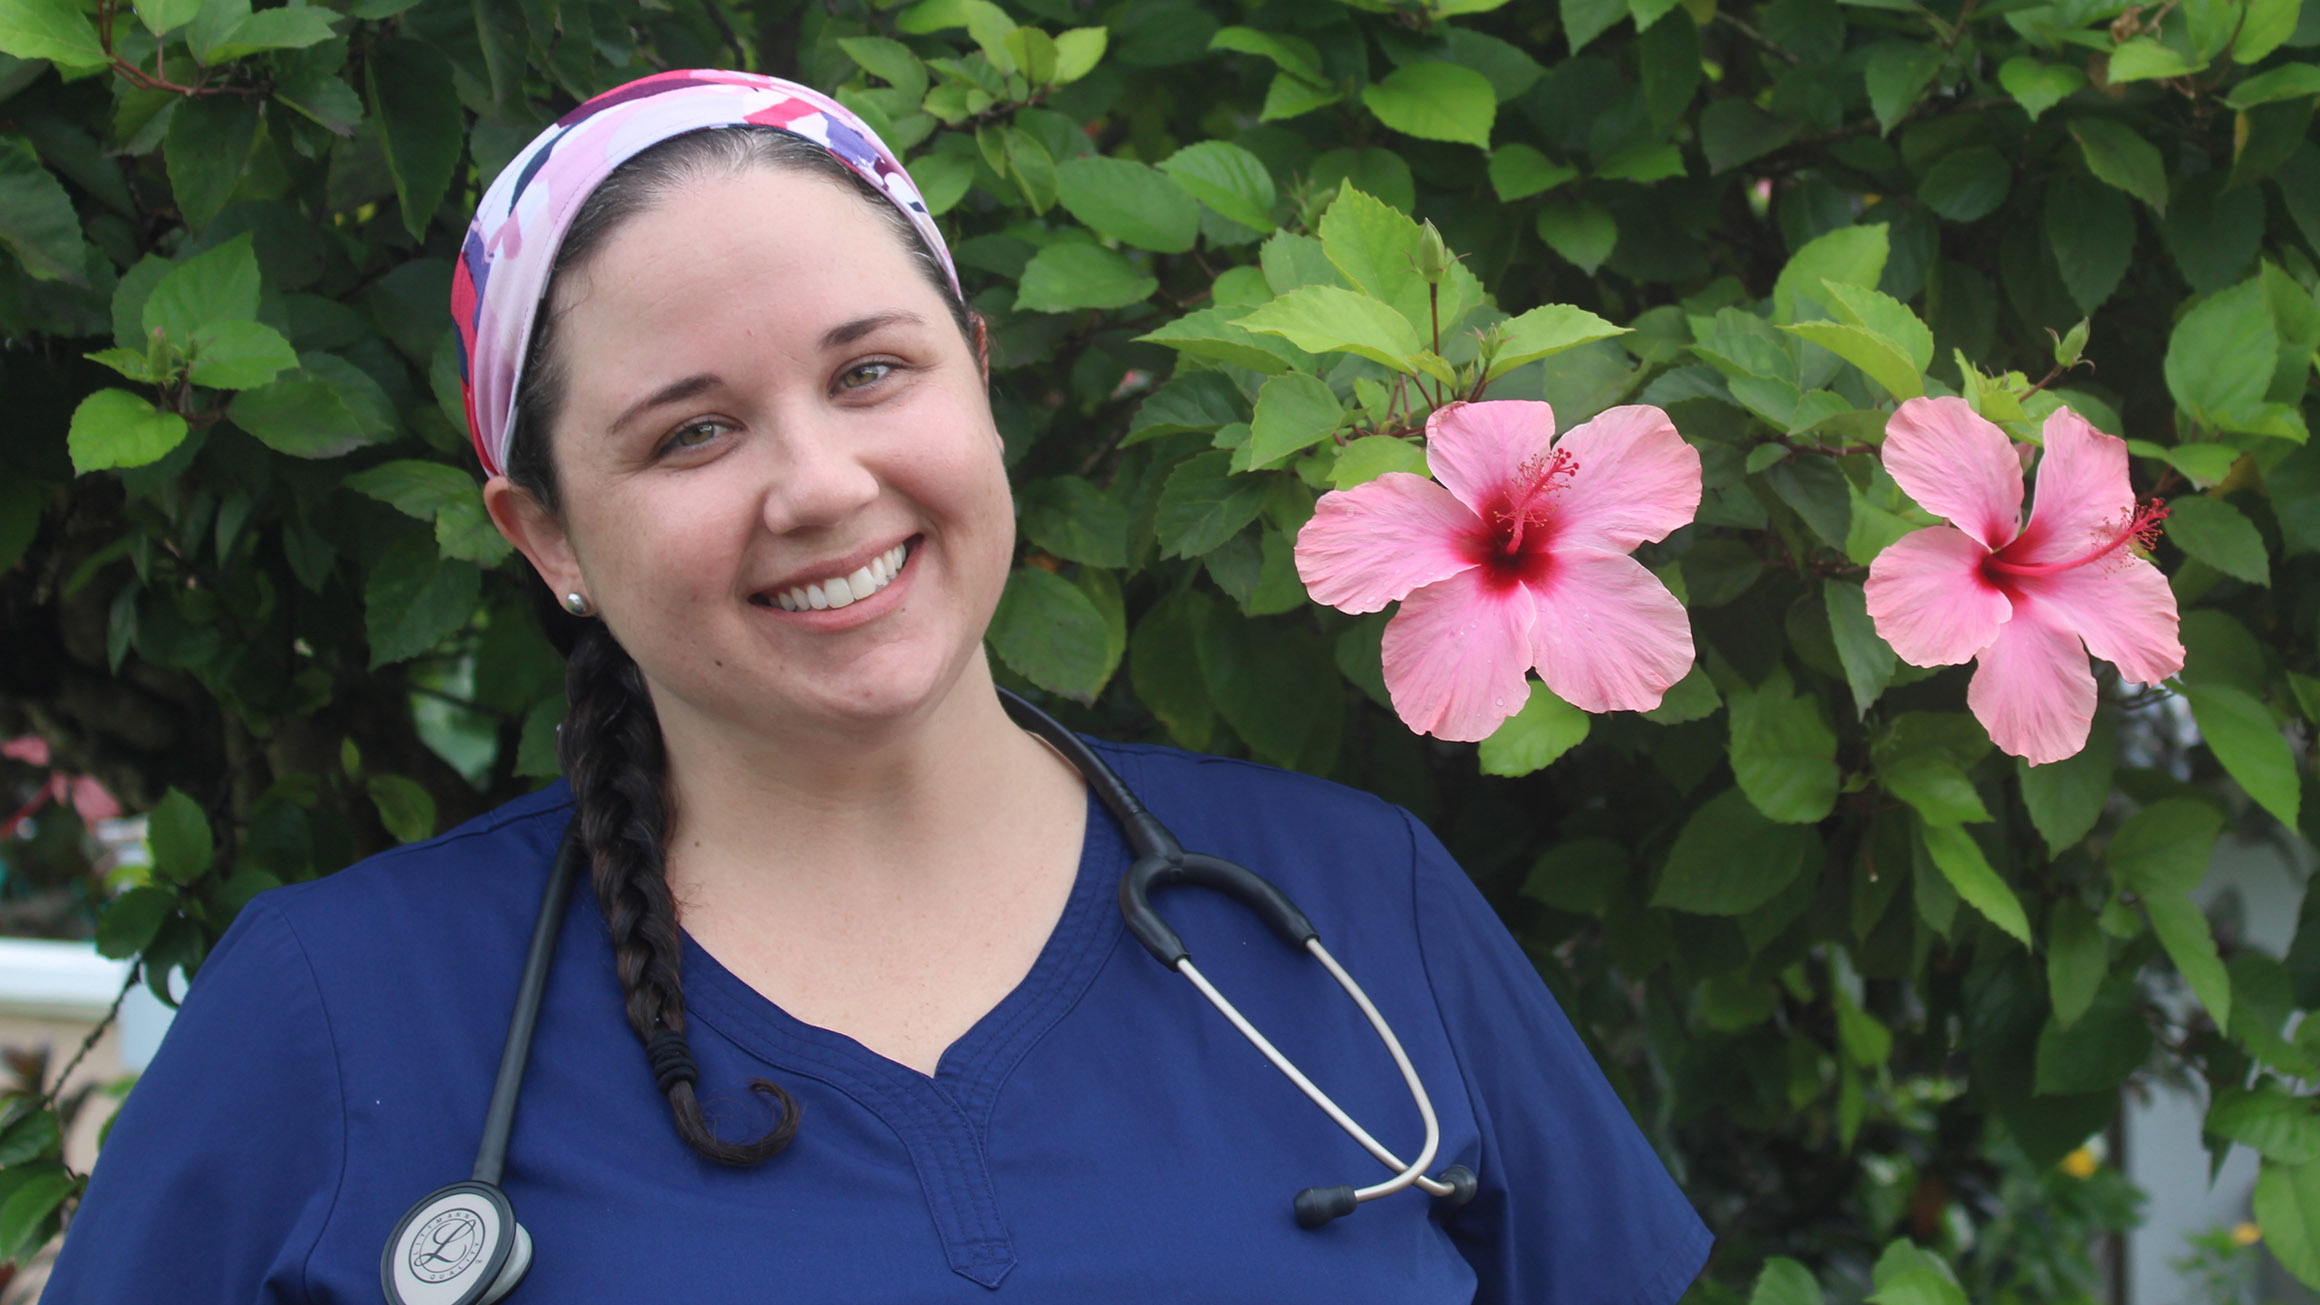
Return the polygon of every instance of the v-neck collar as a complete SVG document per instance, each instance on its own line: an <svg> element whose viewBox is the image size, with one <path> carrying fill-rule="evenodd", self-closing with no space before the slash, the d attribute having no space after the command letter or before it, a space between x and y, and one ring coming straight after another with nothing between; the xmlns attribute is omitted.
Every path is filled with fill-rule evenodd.
<svg viewBox="0 0 2320 1305"><path fill-rule="evenodd" d="M820 1080L848 1095L891 1127L908 1149L953 1270L986 1287L996 1287L1016 1261L991 1188L982 1143L986 1124L1010 1072L1079 999L1125 932L1114 904L1117 885L1130 860L1123 833L1090 789L1079 868L1063 911L1025 978L941 1054L932 1077L871 1051L850 1036L804 1022L748 986L686 934L682 971L688 1013L766 1064Z"/></svg>

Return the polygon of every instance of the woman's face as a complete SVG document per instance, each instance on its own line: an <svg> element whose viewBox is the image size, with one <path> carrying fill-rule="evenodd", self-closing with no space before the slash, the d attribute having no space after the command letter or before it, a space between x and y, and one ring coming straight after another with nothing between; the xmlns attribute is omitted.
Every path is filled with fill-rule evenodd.
<svg viewBox="0 0 2320 1305"><path fill-rule="evenodd" d="M899 720L932 707L976 655L1012 558L1013 513L980 363L954 325L945 299L863 198L823 178L759 168L690 186L622 226L558 293L557 346L569 381L551 442L562 502L559 520L510 502L520 544L558 594L584 592L643 671L665 724L682 715L779 731Z"/></svg>

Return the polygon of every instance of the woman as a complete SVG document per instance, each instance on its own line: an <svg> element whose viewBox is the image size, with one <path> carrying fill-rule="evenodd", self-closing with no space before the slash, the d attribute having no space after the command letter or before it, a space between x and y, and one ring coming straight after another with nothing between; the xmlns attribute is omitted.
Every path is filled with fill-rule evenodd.
<svg viewBox="0 0 2320 1305"><path fill-rule="evenodd" d="M1181 981L1129 943L1114 901L1128 846L1072 765L1009 721L981 649L1013 552L1011 507L986 391L984 337L907 176L867 127L823 96L766 77L671 72L601 95L543 134L486 194L453 297L468 355L469 407L494 519L586 629L572 655L562 783L450 833L253 901L201 972L167 1044L121 1114L58 1265L51 1301L377 1301L381 1249L414 1199L468 1172L535 907L567 824L580 840L594 887L568 905L503 1180L536 1254L512 1301L626 1301L1378 1301L1662 1305L1683 1294L1709 1241L1521 953L1432 835L1396 808L1309 777L1156 747L1097 747L1187 847L1251 865L1294 897L1399 1033L1442 1118L1441 1166L1474 1169L1480 1193L1460 1206L1406 1190L1310 1232L1291 1218L1290 1196L1308 1185L1374 1181L1375 1165ZM1218 894L1178 891L1161 904L1215 983L1387 1146L1415 1150L1419 1115L1365 1020L1321 969Z"/></svg>

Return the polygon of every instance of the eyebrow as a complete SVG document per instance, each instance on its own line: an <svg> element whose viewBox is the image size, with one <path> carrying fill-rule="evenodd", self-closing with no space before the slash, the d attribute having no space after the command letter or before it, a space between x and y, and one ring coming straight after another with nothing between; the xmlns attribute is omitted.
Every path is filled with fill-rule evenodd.
<svg viewBox="0 0 2320 1305"><path fill-rule="evenodd" d="M656 407L694 397L721 384L721 378L711 373L699 373L680 379L662 387L626 409L608 428L610 432L617 432L638 416Z"/></svg>
<svg viewBox="0 0 2320 1305"><path fill-rule="evenodd" d="M821 337L820 347L826 350L850 344L882 328L893 325L925 325L924 319L912 312L895 311L861 318L833 327Z"/></svg>

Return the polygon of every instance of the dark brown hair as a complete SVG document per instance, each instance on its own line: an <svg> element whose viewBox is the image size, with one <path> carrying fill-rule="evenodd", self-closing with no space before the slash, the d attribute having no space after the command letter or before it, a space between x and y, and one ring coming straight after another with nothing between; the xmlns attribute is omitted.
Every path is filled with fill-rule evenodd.
<svg viewBox="0 0 2320 1305"><path fill-rule="evenodd" d="M771 1080L753 1079L748 1086L778 1106L779 1122L756 1139L733 1143L718 1136L703 1116L690 1073L663 1074L671 1040L685 1037L681 930L665 873L664 850L672 812L661 731L640 669L600 620L590 620L572 638L567 665L568 715L559 735L559 761L573 788L578 834L592 867L592 884L609 931L628 1019L667 1095L676 1129L695 1152L712 1161L735 1166L759 1163L784 1148L798 1127L798 1103ZM909 252L949 305L955 324L973 347L975 318L951 290L942 262L890 200L819 145L771 128L727 127L687 133L650 146L612 171L582 206L558 251L520 377L507 459L507 476L551 514L560 510L551 434L568 378L556 345L556 286L568 273L583 267L619 228L697 182L761 168L800 172L852 188Z"/></svg>

